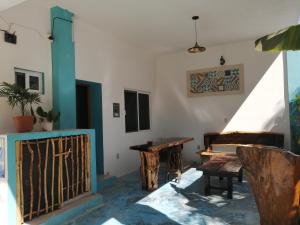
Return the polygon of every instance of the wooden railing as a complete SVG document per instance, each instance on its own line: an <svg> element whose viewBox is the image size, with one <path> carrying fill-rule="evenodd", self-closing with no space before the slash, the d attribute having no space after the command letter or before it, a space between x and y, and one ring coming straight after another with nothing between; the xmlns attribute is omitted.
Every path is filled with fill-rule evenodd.
<svg viewBox="0 0 300 225"><path fill-rule="evenodd" d="M64 203L84 193L91 191L90 135L80 135L78 136L72 136L33 140L27 141L19 141L16 143L17 193L16 197L18 209L17 215L20 222L29 221L38 216L54 211L62 207Z"/></svg>

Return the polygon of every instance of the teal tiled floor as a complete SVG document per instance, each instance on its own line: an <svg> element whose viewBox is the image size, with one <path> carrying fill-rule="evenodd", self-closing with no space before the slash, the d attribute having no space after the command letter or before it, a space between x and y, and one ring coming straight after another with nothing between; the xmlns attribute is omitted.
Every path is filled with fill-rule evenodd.
<svg viewBox="0 0 300 225"><path fill-rule="evenodd" d="M106 189L101 192L104 199L104 206L68 223L70 225L162 225L222 225L226 224L241 225L259 225L259 217L255 203L249 185L245 180L243 184L234 181L234 191L232 200L226 199L226 192L222 193L215 192L210 196L203 196L203 183L202 172L192 168L183 174L180 183L170 182L163 184L163 180L160 180L161 185L159 189L151 193L141 190L139 175L138 171L120 178L118 180L114 186ZM214 182L220 182L217 178ZM162 172L161 177L164 177Z"/></svg>

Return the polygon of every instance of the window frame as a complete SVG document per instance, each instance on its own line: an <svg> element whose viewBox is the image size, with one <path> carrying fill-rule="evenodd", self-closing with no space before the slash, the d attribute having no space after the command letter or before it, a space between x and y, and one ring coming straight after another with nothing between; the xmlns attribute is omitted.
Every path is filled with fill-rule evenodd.
<svg viewBox="0 0 300 225"><path fill-rule="evenodd" d="M25 75L25 89L29 89L32 92L36 92L42 94L42 95L45 94L44 87L45 87L44 80L44 73L42 72L34 71L20 68L16 67L14 67L15 84L17 81L17 77L16 73L24 73ZM32 89L30 89L30 77L37 77L39 81L39 88L38 90Z"/></svg>
<svg viewBox="0 0 300 225"><path fill-rule="evenodd" d="M124 122L125 128L125 133L145 132L151 132L152 128L152 121L151 104L151 92L136 89L128 88L124 88L123 92L124 106L125 117L124 115L125 123ZM136 93L137 107L137 130L135 131L126 131L126 120L125 115L126 117L126 112L125 103L126 105L125 98L125 91L134 92ZM149 97L149 124L150 128L148 129L146 129L140 130L140 124L139 117L140 112L139 107L139 94L147 94Z"/></svg>

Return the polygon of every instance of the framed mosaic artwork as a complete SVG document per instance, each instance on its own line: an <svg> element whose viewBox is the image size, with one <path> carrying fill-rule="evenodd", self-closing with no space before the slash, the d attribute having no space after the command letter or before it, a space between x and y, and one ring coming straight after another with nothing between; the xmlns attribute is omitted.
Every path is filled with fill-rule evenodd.
<svg viewBox="0 0 300 225"><path fill-rule="evenodd" d="M187 72L187 92L189 97L196 96L222 95L231 94L238 94L243 93L244 89L244 67L242 63L237 65L229 65L212 68L201 69Z"/></svg>

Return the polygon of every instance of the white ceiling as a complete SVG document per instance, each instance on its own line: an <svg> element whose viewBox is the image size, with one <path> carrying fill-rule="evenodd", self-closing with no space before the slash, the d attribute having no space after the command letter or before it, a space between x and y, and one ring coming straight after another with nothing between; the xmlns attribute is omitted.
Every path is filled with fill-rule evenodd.
<svg viewBox="0 0 300 225"><path fill-rule="evenodd" d="M194 44L194 29L191 17L197 14L200 18L198 22L199 44L201 45L208 46L254 39L282 28L296 23L300 14L300 0L47 0L43 0L43 4L48 4L48 7L55 5L59 5L75 13L76 17L92 24L100 29L111 33L136 45L146 47L160 51L177 51L186 49ZM40 3L42 0L34 0Z"/></svg>
<svg viewBox="0 0 300 225"><path fill-rule="evenodd" d="M2 11L7 9L20 3L25 1L27 0L0 0L0 11Z"/></svg>

